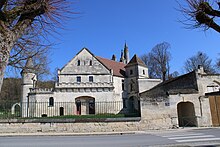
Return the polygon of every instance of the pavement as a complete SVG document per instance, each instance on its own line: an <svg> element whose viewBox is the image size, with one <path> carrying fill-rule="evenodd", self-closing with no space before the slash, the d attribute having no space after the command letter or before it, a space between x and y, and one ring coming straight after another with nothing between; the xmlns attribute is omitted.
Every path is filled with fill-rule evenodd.
<svg viewBox="0 0 220 147"><path fill-rule="evenodd" d="M154 130L136 131L130 131L112 132L92 132L82 133L76 132L78 133L72 132L43 132L25 133L18 132L10 133L0 133L0 137L18 136L83 136L100 135L118 135L135 134L156 134L160 133L177 132L186 131L198 129L209 129L214 127L190 127L188 128L184 128L170 129L158 130Z"/></svg>
<svg viewBox="0 0 220 147"><path fill-rule="evenodd" d="M93 132L83 133L65 132L45 132L27 133L0 133L0 137L13 137L20 136L18 137L25 136L80 136L105 135L118 135L137 134L145 134L156 135L166 133L178 133L196 130L203 130L210 129L214 129L214 127L191 127L187 128L182 128L172 129L156 130L152 130L136 131L132 131L114 132ZM194 143L179 143L163 145L157 145L152 147L220 147L220 143L218 142L206 142L206 144L205 144L202 142L198 142ZM217 129L220 129L220 127L217 127Z"/></svg>

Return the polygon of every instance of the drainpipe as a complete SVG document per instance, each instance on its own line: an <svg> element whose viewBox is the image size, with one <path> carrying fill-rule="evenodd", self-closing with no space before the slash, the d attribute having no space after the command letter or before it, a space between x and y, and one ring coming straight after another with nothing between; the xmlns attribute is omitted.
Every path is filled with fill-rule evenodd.
<svg viewBox="0 0 220 147"><path fill-rule="evenodd" d="M203 116L202 105L202 96L199 96L200 109L200 113L201 117Z"/></svg>

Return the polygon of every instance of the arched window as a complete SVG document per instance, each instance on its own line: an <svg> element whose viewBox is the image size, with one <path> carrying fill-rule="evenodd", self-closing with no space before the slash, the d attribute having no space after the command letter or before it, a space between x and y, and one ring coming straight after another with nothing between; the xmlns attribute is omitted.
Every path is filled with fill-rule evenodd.
<svg viewBox="0 0 220 147"><path fill-rule="evenodd" d="M54 99L55 98L51 97L49 99L49 105L50 107L54 106Z"/></svg>
<svg viewBox="0 0 220 147"><path fill-rule="evenodd" d="M80 66L80 60L77 61L77 66Z"/></svg>
<svg viewBox="0 0 220 147"><path fill-rule="evenodd" d="M90 60L89 65L92 66L92 60Z"/></svg>

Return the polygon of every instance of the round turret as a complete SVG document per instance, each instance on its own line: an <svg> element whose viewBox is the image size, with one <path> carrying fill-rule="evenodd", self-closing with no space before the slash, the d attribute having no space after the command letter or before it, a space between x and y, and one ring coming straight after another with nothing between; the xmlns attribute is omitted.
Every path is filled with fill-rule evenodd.
<svg viewBox="0 0 220 147"><path fill-rule="evenodd" d="M29 58L26 63L26 64L24 68L21 72L22 79L21 88L21 111L22 117L27 117L28 115L28 93L29 93L31 88L35 88L37 79L35 72L33 63L31 58Z"/></svg>

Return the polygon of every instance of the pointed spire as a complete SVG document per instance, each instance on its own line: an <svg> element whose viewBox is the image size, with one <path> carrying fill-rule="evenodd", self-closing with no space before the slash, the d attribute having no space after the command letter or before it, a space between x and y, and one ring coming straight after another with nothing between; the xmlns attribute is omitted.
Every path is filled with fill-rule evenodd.
<svg viewBox="0 0 220 147"><path fill-rule="evenodd" d="M126 39L125 42L124 49L129 48L127 46Z"/></svg>
<svg viewBox="0 0 220 147"><path fill-rule="evenodd" d="M25 66L21 72L22 73L34 73L35 72L34 67L33 61L31 57L30 56L27 60L26 64L25 65Z"/></svg>
<svg viewBox="0 0 220 147"><path fill-rule="evenodd" d="M32 58L30 56L27 60L25 67L26 68L33 68L34 67Z"/></svg>
<svg viewBox="0 0 220 147"><path fill-rule="evenodd" d="M125 40L124 51L124 56L125 62L126 64L129 63L130 58L129 60L129 54L128 47L126 42Z"/></svg>

